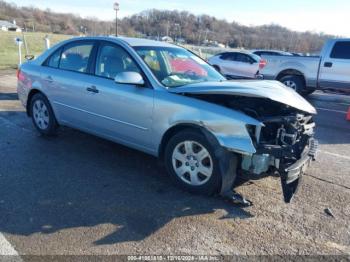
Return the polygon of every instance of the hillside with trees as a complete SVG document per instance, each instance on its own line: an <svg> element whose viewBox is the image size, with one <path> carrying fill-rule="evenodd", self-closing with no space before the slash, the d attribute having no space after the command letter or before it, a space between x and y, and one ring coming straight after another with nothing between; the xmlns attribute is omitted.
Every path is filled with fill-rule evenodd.
<svg viewBox="0 0 350 262"><path fill-rule="evenodd" d="M190 44L200 45L205 41L216 41L231 47L243 47L249 49L261 48L272 49L279 49L287 51L304 52L314 53L320 51L325 40L334 36L309 32L295 32L278 25L246 26L233 22L229 22L206 15L197 16L185 11L178 11L156 10L149 10L124 18L119 21L120 29L120 34L128 36L157 38L168 35L174 39L183 39ZM106 35L113 34L115 30L115 21L101 21L96 18L83 18L78 15L67 13L56 13L49 9L43 10L31 7L19 7L14 4L0 0L0 20L14 21L26 31L34 31L63 34L77 35L81 34L96 35Z"/></svg>

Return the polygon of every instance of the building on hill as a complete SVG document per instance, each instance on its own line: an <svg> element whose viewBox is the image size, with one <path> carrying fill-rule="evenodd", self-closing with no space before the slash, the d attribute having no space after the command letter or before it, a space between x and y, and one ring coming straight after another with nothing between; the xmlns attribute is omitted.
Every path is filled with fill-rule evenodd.
<svg viewBox="0 0 350 262"><path fill-rule="evenodd" d="M9 21L0 20L0 29L3 31L11 31L20 32L23 30L20 27L13 23L7 22Z"/></svg>

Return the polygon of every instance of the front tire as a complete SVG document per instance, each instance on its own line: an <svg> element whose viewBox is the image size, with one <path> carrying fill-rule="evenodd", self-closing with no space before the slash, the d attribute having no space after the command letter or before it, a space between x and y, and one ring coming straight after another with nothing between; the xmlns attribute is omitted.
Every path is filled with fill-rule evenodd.
<svg viewBox="0 0 350 262"><path fill-rule="evenodd" d="M32 118L33 123L35 127L42 135L49 136L56 134L57 129L58 125L54 114L50 104L48 100L43 94L39 93L36 93L32 98L30 102L30 114Z"/></svg>
<svg viewBox="0 0 350 262"><path fill-rule="evenodd" d="M185 130L173 136L168 143L165 150L165 156L164 158L167 171L174 182L181 188L187 191L194 193L206 195L212 195L219 192L221 184L221 177L219 165L219 161L215 155L215 145L209 143L205 136L200 133L201 132L190 130Z"/></svg>

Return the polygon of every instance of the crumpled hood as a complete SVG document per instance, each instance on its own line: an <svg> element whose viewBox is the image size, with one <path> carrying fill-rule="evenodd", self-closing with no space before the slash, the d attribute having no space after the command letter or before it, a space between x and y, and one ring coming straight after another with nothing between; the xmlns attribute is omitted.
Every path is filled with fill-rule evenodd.
<svg viewBox="0 0 350 262"><path fill-rule="evenodd" d="M233 80L235 81L213 82L205 82L197 83L175 88L169 88L168 91L174 93L206 94L236 95L250 97L258 97L270 99L274 101L279 102L292 107L311 114L317 114L316 109L307 101L292 89L277 81L269 80Z"/></svg>

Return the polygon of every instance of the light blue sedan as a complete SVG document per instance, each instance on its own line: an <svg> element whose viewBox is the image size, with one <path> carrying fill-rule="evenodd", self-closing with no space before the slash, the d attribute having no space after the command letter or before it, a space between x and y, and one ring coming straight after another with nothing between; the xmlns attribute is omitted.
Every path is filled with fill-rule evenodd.
<svg viewBox="0 0 350 262"><path fill-rule="evenodd" d="M228 81L205 61L183 48L170 44L142 39L103 37L87 37L68 40L56 45L37 58L22 65L18 72L18 94L37 130L44 135L53 135L59 126L69 126L116 142L156 156L163 160L170 176L181 187L195 193L229 195L238 174L250 178L259 178L271 173L280 173L285 202L290 201L299 183L300 177L314 157L317 143L313 137L315 125L311 117L317 112L311 105L293 90L276 81L247 80L243 81Z"/></svg>

